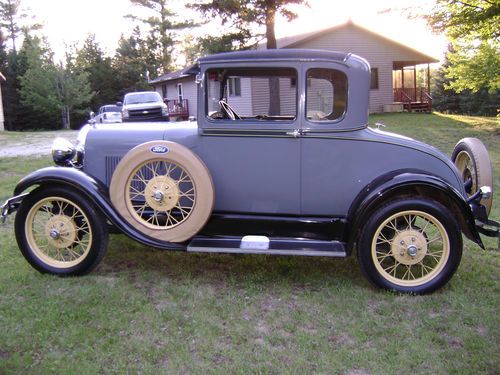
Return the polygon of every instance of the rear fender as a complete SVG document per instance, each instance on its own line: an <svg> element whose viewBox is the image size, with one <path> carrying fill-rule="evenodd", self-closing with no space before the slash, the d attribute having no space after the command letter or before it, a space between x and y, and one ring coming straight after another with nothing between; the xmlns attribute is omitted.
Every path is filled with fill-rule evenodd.
<svg viewBox="0 0 500 375"><path fill-rule="evenodd" d="M420 197L427 198L438 201L446 207L450 209L450 213L454 215L464 235L484 249L484 246L475 225L475 219L471 208L459 191L445 181L435 176L416 172L403 172L401 173L394 173L378 179L365 187L354 201L349 212L349 220L352 224L349 236L348 245L348 251L352 251L354 245L366 218L373 214L375 210L383 204L397 198L412 197Z"/></svg>
<svg viewBox="0 0 500 375"><path fill-rule="evenodd" d="M64 186L74 190L85 196L92 201L113 225L123 233L135 240L145 245L164 249L177 250L185 250L185 245L158 241L143 234L137 230L123 219L114 209L110 201L107 187L102 183L81 171L73 168L61 167L48 167L36 171L23 178L16 186L14 193L17 196L21 194L26 190L34 186L44 187L45 186Z"/></svg>

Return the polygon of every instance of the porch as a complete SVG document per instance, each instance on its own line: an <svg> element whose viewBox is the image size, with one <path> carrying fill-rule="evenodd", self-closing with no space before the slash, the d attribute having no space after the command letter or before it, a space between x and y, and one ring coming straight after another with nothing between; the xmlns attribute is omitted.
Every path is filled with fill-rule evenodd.
<svg viewBox="0 0 500 375"><path fill-rule="evenodd" d="M430 66L428 62L424 66L421 62L415 61L393 61L393 99L395 103L402 103L403 109L409 112L432 112L432 97L430 94Z"/></svg>
<svg viewBox="0 0 500 375"><path fill-rule="evenodd" d="M187 120L189 116L189 107L188 100L186 99L179 100L175 99L176 100L170 100L166 99L165 102L168 108L168 116L170 121Z"/></svg>

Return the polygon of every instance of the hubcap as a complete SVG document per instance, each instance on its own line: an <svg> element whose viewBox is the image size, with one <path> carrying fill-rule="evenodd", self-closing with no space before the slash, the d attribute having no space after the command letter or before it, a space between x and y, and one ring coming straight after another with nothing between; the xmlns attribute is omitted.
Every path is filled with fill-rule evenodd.
<svg viewBox="0 0 500 375"><path fill-rule="evenodd" d="M165 212L170 210L178 204L180 195L178 186L174 180L167 176L156 176L149 181L146 186L145 193L146 202L147 202L149 206L156 210Z"/></svg>
<svg viewBox="0 0 500 375"><path fill-rule="evenodd" d="M411 265L419 263L425 256L427 252L427 245L425 237L423 234L415 230L404 230L395 236L395 237L391 247L392 254L397 261L406 265Z"/></svg>
<svg viewBox="0 0 500 375"><path fill-rule="evenodd" d="M47 222L45 226L45 231L48 242L53 246L60 249L65 248L71 246L74 242L76 238L76 226L73 220L68 216L59 214L51 217Z"/></svg>

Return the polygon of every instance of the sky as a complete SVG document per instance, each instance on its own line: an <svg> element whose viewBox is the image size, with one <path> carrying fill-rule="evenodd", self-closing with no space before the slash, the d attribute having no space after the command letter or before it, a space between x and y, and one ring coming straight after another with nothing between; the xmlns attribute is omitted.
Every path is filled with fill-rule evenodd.
<svg viewBox="0 0 500 375"><path fill-rule="evenodd" d="M441 35L433 35L422 19L409 19L401 14L401 10L407 7L418 6L428 10L433 4L433 0L309 0L310 8L295 8L299 14L298 19L292 22L277 20L276 31L278 37L288 36L331 27L351 20L359 25L416 49L431 56L441 59L446 48L446 39ZM89 33L95 34L96 38L100 45L109 55L113 55L121 34L129 36L134 25L132 21L123 16L130 14L138 14L141 10L136 6L131 5L129 0L21 0L22 8L29 8L28 14L34 16L36 21L43 24L42 34L46 36L58 59L64 55L65 45L81 43ZM181 15L188 14L183 8L184 0L171 0L170 3L174 11ZM218 33L219 24L208 24L193 33ZM383 12L388 9L395 9L390 12Z"/></svg>

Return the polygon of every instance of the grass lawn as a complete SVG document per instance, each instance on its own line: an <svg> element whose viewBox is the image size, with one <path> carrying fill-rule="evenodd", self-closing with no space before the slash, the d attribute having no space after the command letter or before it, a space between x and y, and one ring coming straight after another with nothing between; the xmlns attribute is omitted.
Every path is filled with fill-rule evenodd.
<svg viewBox="0 0 500 375"><path fill-rule="evenodd" d="M487 374L499 373L500 365L499 273L500 261L496 240L486 239L486 252L467 240L461 265L452 280L444 288L429 296L409 296L383 292L373 288L362 276L355 258L334 259L238 255L205 255L165 252L142 246L120 235L112 235L107 255L97 269L86 277L65 279L41 275L29 266L18 250L13 233L13 216L0 228L0 374L91 374L112 373L171 374L324 373L360 374L413 373L442 374L454 373ZM497 119L431 114L392 114L372 116L369 123L384 122L388 130L415 137L437 146L449 155L458 139L468 136L477 136L487 144L494 164L496 194L492 217L500 220L500 126ZM52 164L48 158L2 158L0 162L0 199L9 196L18 180L31 170Z"/></svg>

